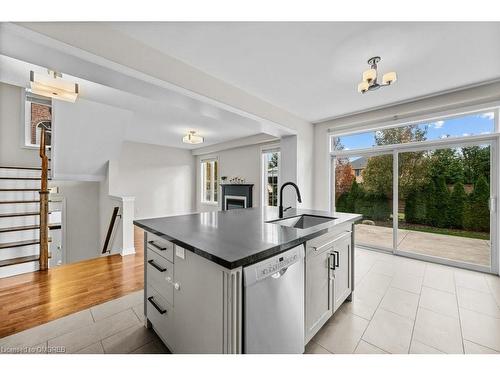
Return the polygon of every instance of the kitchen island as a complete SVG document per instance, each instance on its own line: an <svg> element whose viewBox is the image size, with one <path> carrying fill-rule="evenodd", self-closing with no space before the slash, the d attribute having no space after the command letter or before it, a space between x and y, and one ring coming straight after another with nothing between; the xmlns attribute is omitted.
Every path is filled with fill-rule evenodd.
<svg viewBox="0 0 500 375"><path fill-rule="evenodd" d="M255 310L250 304L250 290L245 291L245 270L252 270L255 281L266 278L266 272L272 271L272 277L285 279L295 277L296 286L302 284L302 292L297 286L297 299L295 305L303 307L300 315L291 318L293 332L302 319L302 340L293 347L281 348L279 343L269 348L262 341L259 352L302 352L305 345L345 300L350 298L353 290L354 270L354 222L361 217L356 214L307 210L288 210L280 222L277 208L266 207L202 213L134 221L134 224L145 230L145 314L148 326L152 326L173 353L232 353L255 352L248 340L259 328L249 323ZM272 303L266 304L267 312L274 312ZM285 271L296 263L297 272Z"/></svg>

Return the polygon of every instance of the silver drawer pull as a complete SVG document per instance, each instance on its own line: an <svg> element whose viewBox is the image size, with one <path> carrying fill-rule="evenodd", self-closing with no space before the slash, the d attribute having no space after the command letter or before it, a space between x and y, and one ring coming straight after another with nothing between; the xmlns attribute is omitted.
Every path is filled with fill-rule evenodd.
<svg viewBox="0 0 500 375"><path fill-rule="evenodd" d="M157 249L161 251L165 251L167 249L166 247L162 247L158 245L153 241L151 240L152 241L148 241L148 243Z"/></svg>
<svg viewBox="0 0 500 375"><path fill-rule="evenodd" d="M154 301L154 297L152 296L147 298L149 299L148 300L159 313L163 315L164 314L168 311L167 310L162 308Z"/></svg>
<svg viewBox="0 0 500 375"><path fill-rule="evenodd" d="M167 269L162 267L155 263L156 262L152 259L150 260L148 260L148 264L149 264L158 270L158 271L163 272L167 271Z"/></svg>
<svg viewBox="0 0 500 375"><path fill-rule="evenodd" d="M314 251L317 251L328 246L329 246L338 240L346 236L351 234L353 232L349 231L345 231L345 233L324 244L320 246L316 247L312 247Z"/></svg>

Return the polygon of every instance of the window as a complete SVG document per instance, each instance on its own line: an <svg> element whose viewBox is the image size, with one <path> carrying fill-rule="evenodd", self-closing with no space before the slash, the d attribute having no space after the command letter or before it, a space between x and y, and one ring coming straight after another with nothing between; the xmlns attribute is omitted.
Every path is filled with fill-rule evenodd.
<svg viewBox="0 0 500 375"><path fill-rule="evenodd" d="M494 112L483 112L427 122L421 122L402 126L386 128L361 133L342 135L334 138L332 145L332 150L345 150L364 149L374 147L415 142L420 142L453 138L463 138L478 135L485 135L494 133L495 129L494 120Z"/></svg>
<svg viewBox="0 0 500 375"><path fill-rule="evenodd" d="M204 203L216 204L218 201L218 161L213 159L211 160L203 160L201 163L201 201Z"/></svg>
<svg viewBox="0 0 500 375"><path fill-rule="evenodd" d="M334 211L360 213L363 219L356 224L356 246L387 250L399 255L487 272L497 272L498 248L498 213L490 208L498 193L499 160L497 134L499 129L495 127L497 110L450 117L431 123L418 123L389 128L385 127L369 132L332 137L332 167L331 195Z"/></svg>
<svg viewBox="0 0 500 375"><path fill-rule="evenodd" d="M264 150L262 156L262 170L263 192L263 206L277 206L278 204L279 171L280 165L280 153L279 149L275 149L271 150Z"/></svg>
<svg viewBox="0 0 500 375"><path fill-rule="evenodd" d="M31 147L35 147L39 146L40 140L40 132L39 123L51 123L52 119L52 103L51 99L41 96L26 92L25 101L25 146ZM47 138L47 145L51 146L50 134Z"/></svg>

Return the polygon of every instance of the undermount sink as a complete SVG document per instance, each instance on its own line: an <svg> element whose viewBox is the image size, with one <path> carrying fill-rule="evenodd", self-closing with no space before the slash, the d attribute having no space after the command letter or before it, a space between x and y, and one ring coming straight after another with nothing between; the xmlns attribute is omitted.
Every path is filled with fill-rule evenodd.
<svg viewBox="0 0 500 375"><path fill-rule="evenodd" d="M305 229L319 225L337 219L333 217L329 217L303 214L305 215L300 215L286 218L269 221L267 223L275 224L288 227L303 229Z"/></svg>

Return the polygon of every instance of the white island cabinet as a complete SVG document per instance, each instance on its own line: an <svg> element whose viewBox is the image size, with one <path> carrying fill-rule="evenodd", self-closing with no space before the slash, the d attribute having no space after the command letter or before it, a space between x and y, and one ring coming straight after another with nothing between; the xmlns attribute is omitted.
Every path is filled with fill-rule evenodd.
<svg viewBox="0 0 500 375"><path fill-rule="evenodd" d="M173 353L241 353L241 268L234 270L228 270L196 254L146 231L145 236L145 314L148 326L152 327Z"/></svg>
<svg viewBox="0 0 500 375"><path fill-rule="evenodd" d="M242 353L244 339L242 330L244 318L242 306L243 292L242 268L227 269L213 261L181 247L152 233L145 231L145 308L146 324L154 329L170 350L174 353ZM319 236L311 239L301 246L305 246L305 266L301 266L304 273L304 347L335 312L346 299L350 299L353 288L353 223L349 222L330 228Z"/></svg>
<svg viewBox="0 0 500 375"><path fill-rule="evenodd" d="M330 318L344 301L351 298L353 278L353 224L347 224L331 228L329 232L306 242L305 293L305 344L309 341Z"/></svg>

